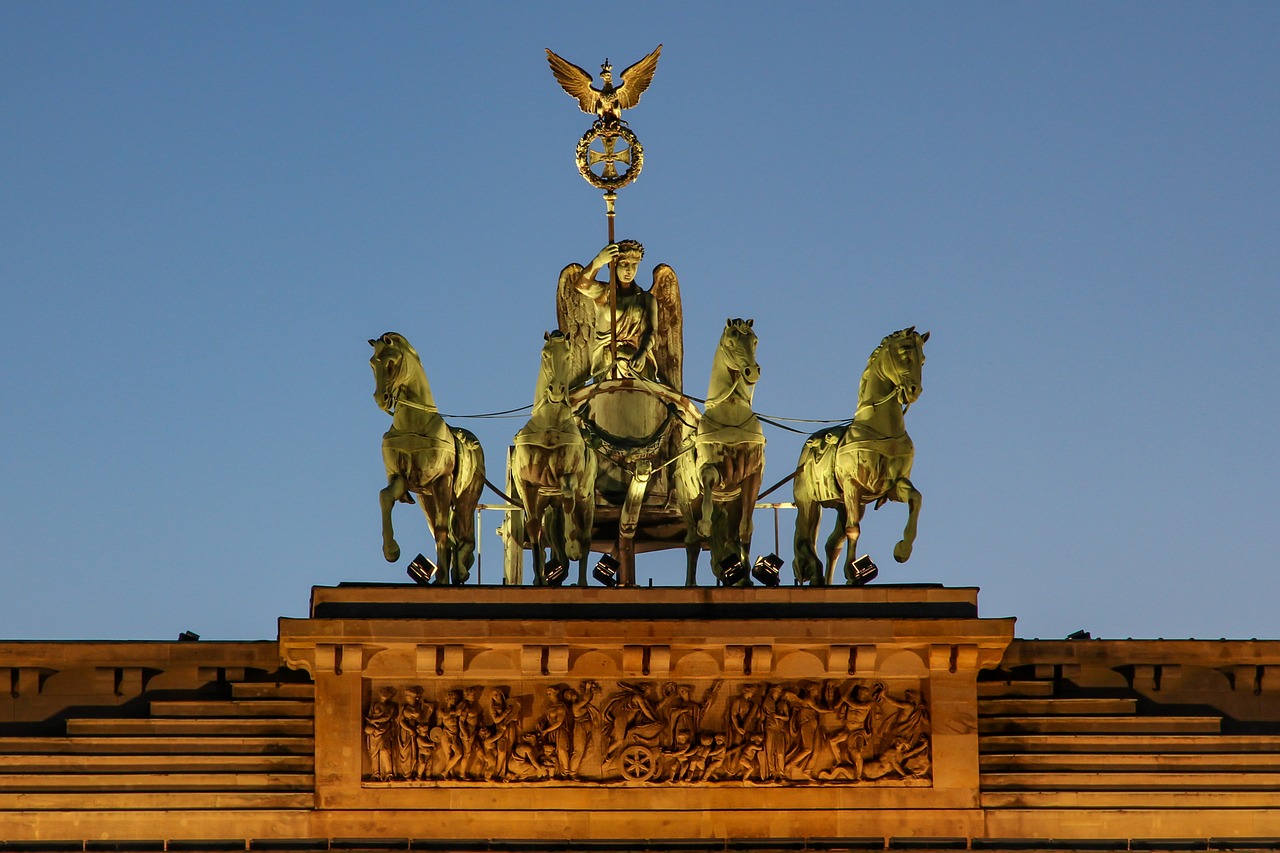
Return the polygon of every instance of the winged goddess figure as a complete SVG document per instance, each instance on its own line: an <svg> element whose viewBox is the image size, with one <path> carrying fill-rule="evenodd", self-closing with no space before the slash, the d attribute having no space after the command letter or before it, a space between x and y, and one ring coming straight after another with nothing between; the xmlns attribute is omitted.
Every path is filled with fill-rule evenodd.
<svg viewBox="0 0 1280 853"><path fill-rule="evenodd" d="M601 67L602 88L597 89L592 84L592 76L588 72L547 49L548 61L556 80L569 95L577 100L583 112L596 115L603 124L617 124L622 122L621 111L635 106L652 81L662 47L661 43L655 50L623 71L620 76L621 83L615 87L612 76L612 68L607 59Z"/></svg>

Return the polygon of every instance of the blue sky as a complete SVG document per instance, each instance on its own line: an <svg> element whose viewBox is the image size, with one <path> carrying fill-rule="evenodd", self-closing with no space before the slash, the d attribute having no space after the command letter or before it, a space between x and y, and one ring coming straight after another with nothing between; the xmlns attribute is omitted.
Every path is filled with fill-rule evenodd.
<svg viewBox="0 0 1280 853"><path fill-rule="evenodd" d="M618 228L679 273L685 308L686 389L701 395L725 317L754 317L763 369L756 409L786 417L847 418L866 357L883 335L911 324L931 331L923 394L908 416L924 503L915 555L901 567L889 556L906 514L900 504L867 515L863 541L888 581L980 586L983 616L1017 616L1019 636L1277 637L1274 569L1280 541L1277 237L1280 233L1280 7L1270 3L642 4L601 15L598 4L12 3L0 4L0 502L0 637L170 639L186 628L213 639L274 638L276 617L305 615L311 585L404 579L380 554L376 493L384 483L379 444L388 419L373 405L368 338L396 329L416 343L442 409L460 413L512 408L530 401L543 331L555 326L554 281L564 263L588 260L604 243L603 203L572 166L573 146L590 121L551 79L544 47L594 71L607 55L618 70L664 42L654 85L627 118L646 148L645 172L619 199ZM520 421L473 421L495 472ZM766 484L792 470L801 439L770 431ZM406 555L432 547L416 509L396 516ZM680 557L641 557L641 582L678 583ZM483 579L501 577L497 538L483 541ZM772 519L760 515L755 552L773 549ZM782 514L782 555L789 560L792 515Z"/></svg>

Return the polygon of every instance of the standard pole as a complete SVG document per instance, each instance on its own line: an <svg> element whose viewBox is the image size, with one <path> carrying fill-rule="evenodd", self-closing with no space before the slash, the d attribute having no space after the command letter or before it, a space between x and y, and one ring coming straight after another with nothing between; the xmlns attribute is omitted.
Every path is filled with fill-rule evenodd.
<svg viewBox="0 0 1280 853"><path fill-rule="evenodd" d="M617 379L617 331L617 290L616 257L609 263L610 275L610 365L610 379ZM611 190L604 193L608 230L608 244L612 245L615 241L616 192Z"/></svg>

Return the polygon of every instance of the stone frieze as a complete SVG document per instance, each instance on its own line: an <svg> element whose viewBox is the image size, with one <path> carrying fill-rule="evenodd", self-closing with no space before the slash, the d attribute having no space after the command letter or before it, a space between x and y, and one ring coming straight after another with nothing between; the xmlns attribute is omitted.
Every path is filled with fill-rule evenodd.
<svg viewBox="0 0 1280 853"><path fill-rule="evenodd" d="M712 785L734 783L784 785L840 784L926 786L931 784L931 737L928 711L920 685L889 691L883 682L868 680L699 682L639 680L552 682L519 691L505 685L442 684L430 690L416 684L369 683L363 723L365 785L555 784Z"/></svg>

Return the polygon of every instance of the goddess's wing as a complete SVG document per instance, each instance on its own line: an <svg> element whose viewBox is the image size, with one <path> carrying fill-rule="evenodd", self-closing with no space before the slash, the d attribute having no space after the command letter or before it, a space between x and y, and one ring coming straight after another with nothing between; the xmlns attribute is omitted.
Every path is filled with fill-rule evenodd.
<svg viewBox="0 0 1280 853"><path fill-rule="evenodd" d="M675 272L669 265L659 264L653 270L653 283L650 290L658 303L658 323L654 333L654 351L658 372L665 383L677 391L682 392L683 388L682 372L683 358L683 319L679 283Z"/></svg>
<svg viewBox="0 0 1280 853"><path fill-rule="evenodd" d="M625 69L620 75L621 83L615 90L621 108L630 108L637 104L641 96L651 83L662 47L661 43L655 50L637 62Z"/></svg>
<svg viewBox="0 0 1280 853"><path fill-rule="evenodd" d="M594 333L595 311L593 303L576 289L575 285L584 267L576 263L571 263L564 268L560 274L557 287L556 308L558 327L569 341L570 387L577 387L585 383L590 376L590 348L591 338Z"/></svg>
<svg viewBox="0 0 1280 853"><path fill-rule="evenodd" d="M592 86L592 76L583 69L557 55L551 49L546 49L549 64L556 80L568 94L578 100L581 110L587 113L596 114L595 106L598 93Z"/></svg>

